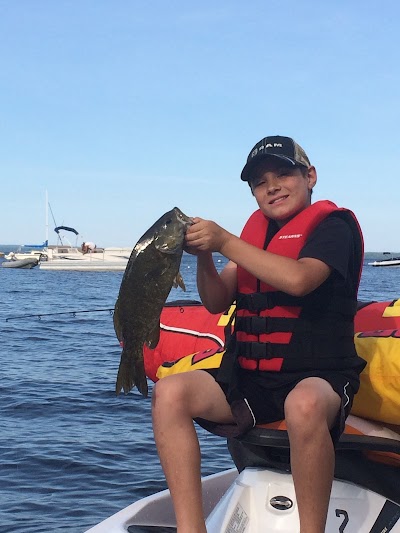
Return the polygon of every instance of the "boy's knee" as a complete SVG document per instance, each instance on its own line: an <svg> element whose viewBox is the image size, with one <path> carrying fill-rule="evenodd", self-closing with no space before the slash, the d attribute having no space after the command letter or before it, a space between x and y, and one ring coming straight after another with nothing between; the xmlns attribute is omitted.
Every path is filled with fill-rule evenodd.
<svg viewBox="0 0 400 533"><path fill-rule="evenodd" d="M317 422L319 418L319 405L317 396L311 391L298 390L294 389L287 397L284 405L285 417L288 426L297 426L305 428L313 425L313 422Z"/></svg>
<svg viewBox="0 0 400 533"><path fill-rule="evenodd" d="M185 387L183 385L182 380L173 379L173 376L163 378L155 383L152 394L152 403L153 409L156 405L156 403L170 404L177 405L181 405L184 400L185 391Z"/></svg>

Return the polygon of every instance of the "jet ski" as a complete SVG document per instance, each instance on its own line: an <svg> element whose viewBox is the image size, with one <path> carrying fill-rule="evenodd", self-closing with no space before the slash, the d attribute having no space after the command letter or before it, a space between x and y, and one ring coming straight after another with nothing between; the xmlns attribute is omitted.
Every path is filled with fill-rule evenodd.
<svg viewBox="0 0 400 533"><path fill-rule="evenodd" d="M283 423L255 427L243 437L228 440L228 448L237 467L202 478L204 512L208 533L293 533L300 530L295 490L290 470L288 436ZM346 429L337 446L335 476L332 489L325 533L378 533L387 532L400 533L400 434L381 425L350 415L347 420ZM137 501L90 529L85 533L138 533L142 531L173 531L176 526L171 498L168 489Z"/></svg>
<svg viewBox="0 0 400 533"><path fill-rule="evenodd" d="M387 302L360 302L355 322L356 334L356 347L368 361L367 371L361 375L361 387L351 413L346 422L346 428L336 448L336 464L325 533L400 533L400 446L399 387L400 299ZM202 483L204 513L208 533L299 533L298 509L289 460L289 440L285 425L281 423L257 426L240 438L228 439L228 447L235 467L203 478ZM226 338L229 334L234 316L234 306L222 315L210 315L198 301L176 301L166 305L161 316L161 338L155 350L144 347L144 359L147 376L154 381L172 373L210 367L219 366ZM168 489L137 501L91 528L85 533L137 533L153 531L159 533L176 531L176 526L172 503Z"/></svg>

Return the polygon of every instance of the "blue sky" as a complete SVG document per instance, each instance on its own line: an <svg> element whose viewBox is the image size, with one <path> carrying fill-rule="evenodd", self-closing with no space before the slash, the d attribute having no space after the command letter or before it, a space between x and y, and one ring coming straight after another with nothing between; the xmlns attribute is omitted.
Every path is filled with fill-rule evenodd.
<svg viewBox="0 0 400 533"><path fill-rule="evenodd" d="M314 200L329 199L356 212L363 229L367 251L400 251L399 221L399 191L400 63L399 0L334 2L281 0L200 2L145 0L0 0L0 153L1 215L0 244L40 243L45 239L45 190L57 223L75 227L83 237L101 246L132 246L159 216L176 205L189 215L212 219L236 235L256 206L247 185L240 180L240 173L251 147L264 135L291 135L305 148L320 177L314 192ZM50 242L57 242L50 214Z"/></svg>

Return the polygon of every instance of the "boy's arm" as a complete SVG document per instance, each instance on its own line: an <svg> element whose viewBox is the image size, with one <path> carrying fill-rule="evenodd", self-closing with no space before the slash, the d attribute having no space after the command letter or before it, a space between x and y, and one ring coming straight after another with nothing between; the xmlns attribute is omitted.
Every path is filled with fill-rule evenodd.
<svg viewBox="0 0 400 533"><path fill-rule="evenodd" d="M250 273L263 282L272 286L277 290L281 291L294 296L303 296L310 293L322 284L330 275L332 268L320 260L312 258L302 258L297 260L281 256L258 248L246 242L231 234L224 236L220 249L220 253L244 268Z"/></svg>
<svg viewBox="0 0 400 533"><path fill-rule="evenodd" d="M197 285L200 297L207 310L212 313L219 313L224 311L230 306L234 299L236 291L236 265L230 261L224 268L220 275L216 270L212 256L212 253L204 252L197 255Z"/></svg>
<svg viewBox="0 0 400 533"><path fill-rule="evenodd" d="M215 223L197 218L194 225L189 228L186 237L187 244L199 253L206 252L210 253L214 251L219 252L232 262L242 267L257 278L279 290L295 296L303 296L310 293L322 284L330 276L332 268L320 260L312 258L303 258L296 260L262 250L246 242L230 233ZM232 297L236 288L236 272L235 275L235 288L232 290L232 282L229 278L229 272L227 272L226 286L226 298ZM221 289L219 289L219 297L223 300ZM211 275L206 279L210 280Z"/></svg>

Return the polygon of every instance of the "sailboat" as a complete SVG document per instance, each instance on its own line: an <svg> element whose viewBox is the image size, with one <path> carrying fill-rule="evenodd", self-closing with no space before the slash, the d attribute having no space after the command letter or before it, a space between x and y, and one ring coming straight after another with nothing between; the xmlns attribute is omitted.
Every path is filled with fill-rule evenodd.
<svg viewBox="0 0 400 533"><path fill-rule="evenodd" d="M4 257L9 261L14 260L20 261L28 259L37 260L40 270L67 270L84 271L88 270L97 271L124 271L133 248L121 247L110 247L106 248L96 247L92 250L89 253L83 244L78 246L78 240L83 243L84 239L74 227L62 225L57 225L50 205L48 199L48 193L46 189L46 231L45 240L42 245L25 245L21 248L29 248L29 251L22 251L21 249ZM54 246L49 244L49 209L52 216L54 224L54 230L57 235L57 242ZM75 244L71 243L67 236L69 234L75 235Z"/></svg>

